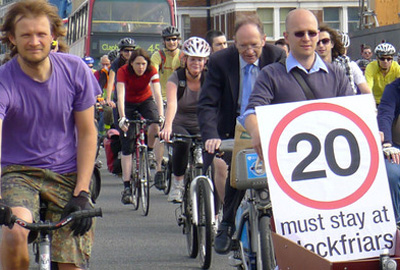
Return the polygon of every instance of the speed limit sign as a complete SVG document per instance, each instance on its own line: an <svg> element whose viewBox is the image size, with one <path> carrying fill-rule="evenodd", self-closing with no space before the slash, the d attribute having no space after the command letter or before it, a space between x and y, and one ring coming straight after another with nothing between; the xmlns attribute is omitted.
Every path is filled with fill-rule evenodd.
<svg viewBox="0 0 400 270"><path fill-rule="evenodd" d="M337 237L350 236L359 237L372 231L381 231L390 234L395 239L395 224L387 177L383 159L375 109L371 105L372 95L361 95L264 106L256 108L262 146L275 221L278 233L311 246L318 245L322 235L329 238L327 244ZM347 255L347 250L355 248L348 246L340 252L326 253L321 251L322 255L338 260L371 257L379 253L379 248L375 247L374 250L360 250ZM377 212L387 217L381 222L376 222ZM379 246L385 244L378 241Z"/></svg>

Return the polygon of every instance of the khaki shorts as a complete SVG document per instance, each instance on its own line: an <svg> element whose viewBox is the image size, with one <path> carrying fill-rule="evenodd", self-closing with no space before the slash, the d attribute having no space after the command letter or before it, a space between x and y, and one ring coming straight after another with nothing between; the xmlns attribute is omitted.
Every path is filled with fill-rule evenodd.
<svg viewBox="0 0 400 270"><path fill-rule="evenodd" d="M48 203L48 210L46 213L46 220L56 221L60 220L63 209L70 199L74 190L76 181L76 173L58 174L46 169L41 169L32 167L17 165L13 165L2 168L1 190L3 199L6 204L12 207L24 207L30 210L33 216L35 222L39 221L39 197ZM86 270L91 251L94 235L95 220L93 218L93 225L90 230L83 236L74 237L69 225L52 232L51 241L51 257L53 262L68 263L72 263L81 268Z"/></svg>

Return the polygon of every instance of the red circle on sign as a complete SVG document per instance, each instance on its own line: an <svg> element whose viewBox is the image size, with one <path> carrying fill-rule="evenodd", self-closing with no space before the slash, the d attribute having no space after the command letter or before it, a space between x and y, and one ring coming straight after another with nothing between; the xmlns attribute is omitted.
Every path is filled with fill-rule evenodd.
<svg viewBox="0 0 400 270"><path fill-rule="evenodd" d="M369 189L373 183L377 173L379 163L378 148L373 134L363 120L354 113L346 108L335 104L327 103L312 103L297 108L286 115L281 120L273 131L269 145L269 152L268 154L271 171L279 187L290 197L299 203L312 208L321 209L335 209L347 206L353 203L362 197ZM353 193L341 199L333 201L319 201L308 198L300 194L289 185L284 178L278 166L277 151L277 147L280 136L289 123L299 116L312 111L330 111L345 116L358 126L366 138L370 149L371 157L370 168L366 177L361 186Z"/></svg>

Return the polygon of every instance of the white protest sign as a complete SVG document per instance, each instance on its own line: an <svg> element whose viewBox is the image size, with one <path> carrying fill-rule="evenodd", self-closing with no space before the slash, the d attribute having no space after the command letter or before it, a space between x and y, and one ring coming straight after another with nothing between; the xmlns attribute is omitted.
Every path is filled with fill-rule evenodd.
<svg viewBox="0 0 400 270"><path fill-rule="evenodd" d="M331 261L344 261L379 256L383 249L388 248L393 255L396 238L396 226L376 118L376 114L371 95L352 96L263 106L255 108L260 130L260 134L273 209L276 232Z"/></svg>

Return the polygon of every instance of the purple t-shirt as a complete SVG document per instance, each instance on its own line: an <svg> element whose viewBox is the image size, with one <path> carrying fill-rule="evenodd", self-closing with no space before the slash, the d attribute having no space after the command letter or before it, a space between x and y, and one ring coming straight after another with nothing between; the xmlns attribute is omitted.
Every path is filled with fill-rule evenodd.
<svg viewBox="0 0 400 270"><path fill-rule="evenodd" d="M48 169L58 173L76 172L77 140L75 130L74 111L84 111L95 104L95 96L101 94L101 90L92 72L80 58L72 55L57 53L50 53L50 59L52 67L51 77L46 81L41 83L33 80L22 71L15 57L0 68L0 119L3 119L1 166L16 164Z"/></svg>

